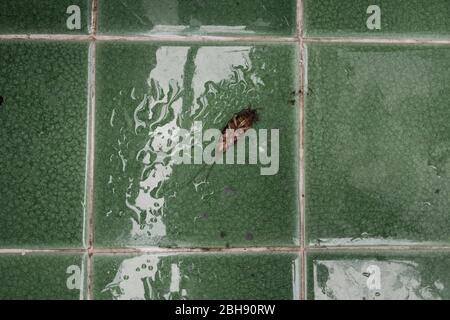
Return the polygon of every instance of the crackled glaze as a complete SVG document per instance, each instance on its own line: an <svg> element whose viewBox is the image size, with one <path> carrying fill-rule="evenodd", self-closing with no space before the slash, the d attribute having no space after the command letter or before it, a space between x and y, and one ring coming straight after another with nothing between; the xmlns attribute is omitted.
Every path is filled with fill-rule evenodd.
<svg viewBox="0 0 450 320"><path fill-rule="evenodd" d="M124 255L96 255L94 261L94 299L135 300L154 299L161 300L192 299L298 299L299 289L299 256L294 254L247 254L200 254L178 255L142 255L138 256Z"/></svg>
<svg viewBox="0 0 450 320"><path fill-rule="evenodd" d="M263 0L241 1L230 0L210 1L182 0L167 0L163 2L156 0L99 0L99 32L109 34L189 34L238 35L290 35L295 34L296 26L296 0Z"/></svg>
<svg viewBox="0 0 450 320"><path fill-rule="evenodd" d="M333 252L324 253L312 252L307 254L308 282L308 299L325 300L429 300L450 299L450 275L448 271L448 266L450 262L450 256L444 252L379 252L366 253L345 251L347 252Z"/></svg>
<svg viewBox="0 0 450 320"><path fill-rule="evenodd" d="M328 245L364 245L430 243L450 243L449 228L450 185L449 181L450 155L450 111L448 107L450 74L442 71L450 68L450 48L436 46L342 45L308 45L308 72L306 81L309 91L306 97L305 108L306 119L305 124L306 235L308 243Z"/></svg>
<svg viewBox="0 0 450 320"><path fill-rule="evenodd" d="M81 247L83 243L84 215L87 102L87 63L88 43L11 41L2 41L0 45L0 94L4 100L0 108L0 199L0 247Z"/></svg>
<svg viewBox="0 0 450 320"><path fill-rule="evenodd" d="M291 245L298 243L297 152L298 120L295 99L296 80L294 75L296 58L295 48L289 45L243 46L218 46L154 45L135 43L98 43L95 203L95 240L97 245L226 246ZM186 164L174 165L173 154L180 151L176 133L182 128L196 131L195 121L201 120L204 128L222 129L234 113L249 105L260 108L258 121L254 128L280 129L280 161L278 174L264 176L260 174L260 165L217 165L211 169L204 165Z"/></svg>

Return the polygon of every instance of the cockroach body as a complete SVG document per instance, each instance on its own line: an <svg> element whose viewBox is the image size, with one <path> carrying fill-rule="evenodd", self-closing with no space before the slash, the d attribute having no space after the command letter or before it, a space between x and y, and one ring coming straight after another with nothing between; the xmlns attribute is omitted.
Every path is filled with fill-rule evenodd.
<svg viewBox="0 0 450 320"><path fill-rule="evenodd" d="M216 156L224 152L237 142L240 137L244 135L247 130L251 128L254 122L258 121L258 117L256 109L252 109L250 106L236 113L235 113L222 130L220 139L216 147ZM208 165L210 166L205 177L205 181L207 180L215 163ZM204 168L203 166L194 176L193 178L189 180L188 184L195 180L200 173ZM205 164L204 166L209 166Z"/></svg>
<svg viewBox="0 0 450 320"><path fill-rule="evenodd" d="M252 109L250 106L245 109L240 111L234 114L225 127L221 131L222 135L218 145L218 151L221 152L226 151L231 145L235 144L240 137L245 134L246 131L251 128L254 122L258 121L258 117L256 109Z"/></svg>

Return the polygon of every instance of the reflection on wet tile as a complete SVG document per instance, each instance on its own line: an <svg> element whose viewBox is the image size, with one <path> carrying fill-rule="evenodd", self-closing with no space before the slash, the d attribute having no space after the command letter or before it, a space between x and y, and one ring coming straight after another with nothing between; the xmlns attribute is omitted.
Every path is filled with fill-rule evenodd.
<svg viewBox="0 0 450 320"><path fill-rule="evenodd" d="M139 256L125 255L94 255L94 285L93 290L95 299L137 300L148 299L156 300L201 299L298 299L299 287L299 256L294 254L198 254L176 255L143 255Z"/></svg>
<svg viewBox="0 0 450 320"><path fill-rule="evenodd" d="M298 134L295 67L296 59L295 46L288 45L230 46L171 46L137 43L98 43L97 88L95 207L95 242L101 246L154 245L167 246L220 246L293 245L298 243L297 142ZM202 159L201 147L213 149L216 143L206 137L202 144L201 133L210 128L222 130L235 113L251 105L257 109L258 119L253 128L267 131L267 139L257 130L259 145L254 150L257 160L255 164L236 164L176 164L176 157L186 156L189 163ZM181 143L182 139L194 142L186 147ZM226 153L233 155L230 148Z"/></svg>
<svg viewBox="0 0 450 320"><path fill-rule="evenodd" d="M0 45L0 94L2 101L0 108L0 199L0 247L82 247L84 201L87 91L87 59L88 43L36 42L18 42L2 41Z"/></svg>
<svg viewBox="0 0 450 320"><path fill-rule="evenodd" d="M31 299L62 299L71 300L84 299L86 296L86 259L84 255L78 254L4 254L0 255L0 300Z"/></svg>
<svg viewBox="0 0 450 320"><path fill-rule="evenodd" d="M450 48L435 46L343 45L308 45L308 93L306 97L305 159L306 173L306 215L307 239L309 243L329 245L422 243L427 242L449 242L450 221L448 211L450 204L450 110L448 106L450 87L450 73L441 71L450 68Z"/></svg>
<svg viewBox="0 0 450 320"><path fill-rule="evenodd" d="M448 0L379 0L375 1L369 0L303 0L304 6L304 20L305 34L309 36L341 36L384 37L388 36L403 37L448 37L450 33L450 5Z"/></svg>
<svg viewBox="0 0 450 320"><path fill-rule="evenodd" d="M98 14L99 33L128 34L209 34L250 35L254 34L271 35L294 35L296 28L296 0L263 0L241 1L230 0L210 1L182 0L167 0L163 2L159 0L100 0Z"/></svg>
<svg viewBox="0 0 450 320"><path fill-rule="evenodd" d="M25 33L56 34L88 34L90 19L90 0L0 0L0 34L21 34Z"/></svg>
<svg viewBox="0 0 450 320"><path fill-rule="evenodd" d="M448 267L450 263L450 254L442 252L427 253L421 252L399 253L352 253L348 252L332 253L308 253L307 261L308 275L308 299L323 300L335 299L340 300L407 300L450 299L450 273Z"/></svg>

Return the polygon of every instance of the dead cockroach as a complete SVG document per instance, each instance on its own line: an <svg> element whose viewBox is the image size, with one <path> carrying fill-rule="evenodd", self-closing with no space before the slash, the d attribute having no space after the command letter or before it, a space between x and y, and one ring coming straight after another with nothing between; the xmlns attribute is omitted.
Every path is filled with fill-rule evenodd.
<svg viewBox="0 0 450 320"><path fill-rule="evenodd" d="M227 150L231 145L235 144L240 137L245 134L246 131L251 128L254 122L258 121L258 116L256 110L249 107L234 114L225 127L221 131L222 134L219 143L217 147L217 151L222 152Z"/></svg>
<svg viewBox="0 0 450 320"><path fill-rule="evenodd" d="M254 123L258 121L258 115L256 110L250 106L236 113L235 113L223 128L220 135L219 141L216 147L216 157L226 151L239 140L239 138L245 135L246 131L252 127ZM207 180L215 163L209 165L210 167L206 175L205 180ZM188 183L192 182L200 173L204 168L202 167Z"/></svg>

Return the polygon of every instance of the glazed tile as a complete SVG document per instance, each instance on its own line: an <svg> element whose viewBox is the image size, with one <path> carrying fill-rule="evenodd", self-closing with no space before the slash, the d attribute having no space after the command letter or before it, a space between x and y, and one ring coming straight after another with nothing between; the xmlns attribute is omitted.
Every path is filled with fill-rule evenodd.
<svg viewBox="0 0 450 320"><path fill-rule="evenodd" d="M450 273L448 269L450 262L450 255L445 252L391 252L358 252L348 252L307 253L307 285L308 299L325 300L435 300L450 298Z"/></svg>
<svg viewBox="0 0 450 320"><path fill-rule="evenodd" d="M340 45L319 45L308 45L308 63L305 134L306 228L307 243L329 245L441 243L449 243L450 169L450 111L448 107L450 83L450 74L442 71L450 68L450 48L440 46Z"/></svg>
<svg viewBox="0 0 450 320"><path fill-rule="evenodd" d="M91 12L90 0L0 0L0 34L87 34L89 30Z"/></svg>
<svg viewBox="0 0 450 320"><path fill-rule="evenodd" d="M450 3L446 0L398 0L394 1L388 0L373 1L369 0L304 0L304 33L308 36L328 36L391 37L409 38L416 37L447 38L450 34Z"/></svg>
<svg viewBox="0 0 450 320"><path fill-rule="evenodd" d="M137 43L98 43L97 72L97 103L95 197L95 241L97 246L220 246L294 245L298 243L298 179L297 144L298 126L295 96L296 81L293 68L296 60L295 47L290 45L230 46L172 46ZM273 169L272 175L262 175L262 169L270 166L261 164L262 155L270 149L260 142L257 164L230 164L212 166L201 164L175 164L173 154L182 152L175 133L184 128L195 131L194 121L202 121L203 129L214 128L221 130L232 115L250 105L258 109L259 121L253 126L257 129L279 129L279 166L276 165L276 137L269 130L268 137L273 138L274 152L270 165Z"/></svg>
<svg viewBox="0 0 450 320"><path fill-rule="evenodd" d="M296 0L267 0L245 1L226 0L214 1L180 0L167 0L163 2L156 0L100 0L98 11L98 24L100 33L113 34L201 34L224 35L294 35L296 28Z"/></svg>
<svg viewBox="0 0 450 320"><path fill-rule="evenodd" d="M85 168L87 93L87 43L37 42L28 41L24 42L4 41L0 43L0 94L1 98L0 113L0 182L0 247L81 247L83 231Z"/></svg>
<svg viewBox="0 0 450 320"><path fill-rule="evenodd" d="M94 255L94 285L93 290L95 299L136 300L150 299L155 300L202 299L274 299L281 300L298 298L299 288L299 257L294 254L202 254L168 255Z"/></svg>
<svg viewBox="0 0 450 320"><path fill-rule="evenodd" d="M58 299L71 300L84 299L86 296L86 260L84 255L78 254L4 254L0 255L0 300L27 300L31 299L36 300Z"/></svg>

